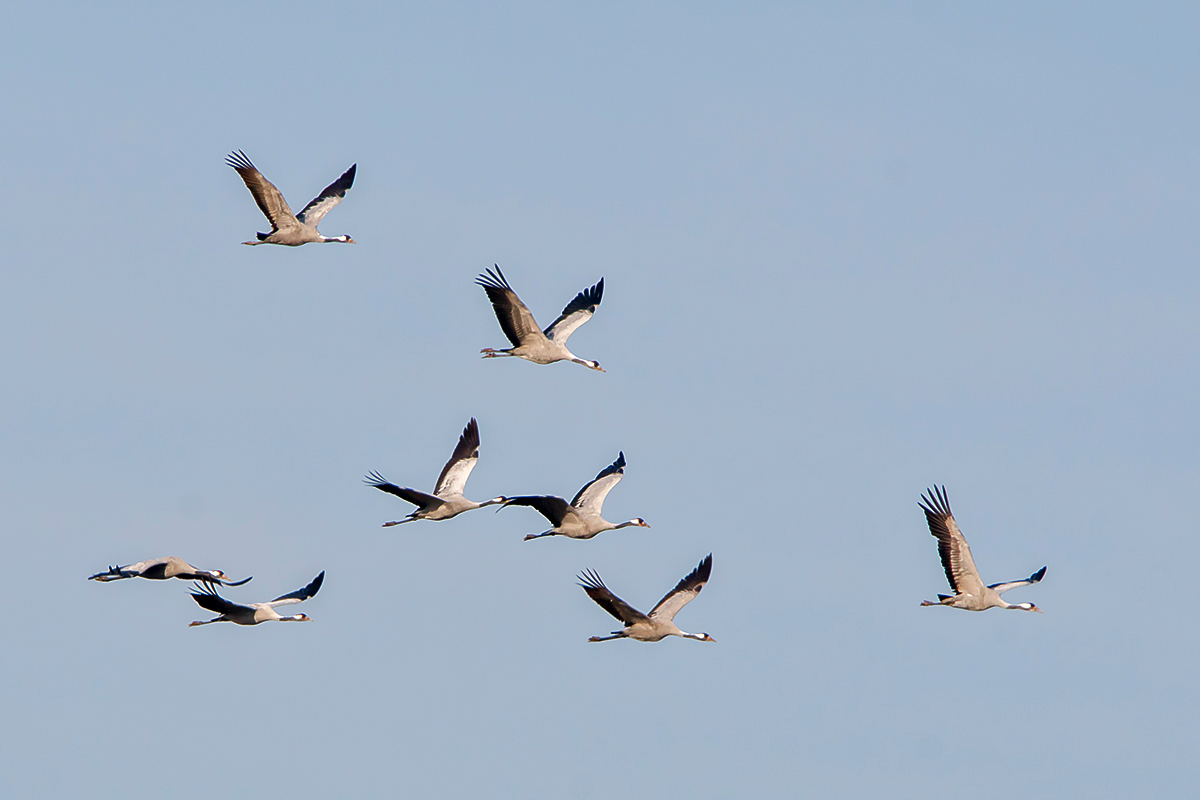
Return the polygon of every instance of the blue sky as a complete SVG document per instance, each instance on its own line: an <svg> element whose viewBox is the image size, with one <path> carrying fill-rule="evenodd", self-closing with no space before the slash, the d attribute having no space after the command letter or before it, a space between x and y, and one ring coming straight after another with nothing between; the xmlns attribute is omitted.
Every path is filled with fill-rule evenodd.
<svg viewBox="0 0 1200 800"><path fill-rule="evenodd" d="M873 4L296 4L57 6L13 10L0 37L7 103L0 208L7 222L0 313L0 486L6 562L0 789L7 796L257 796L708 797L1181 796L1198 780L1195 604L1198 352L1198 15L1192 6ZM521 541L545 522L523 507L383 530L409 507L361 484L367 470L428 491L469 417L478 418L483 446L467 495L572 494L624 450L629 467L604 507L610 520L642 516L651 524L578 541ZM255 581L227 595L251 603L294 590L327 570L309 625L186 627L203 616L180 583L84 581L109 565L172 554ZM605 277L604 303L570 346L609 371L478 359L478 349L505 343L475 275L496 262L544 325L580 290ZM916 499L943 482L986 581L1016 580L1047 564L1046 580L1005 599L1037 602L1045 615L918 608L947 585ZM354 162L358 180L321 231L354 236L358 246L240 247L265 222L224 155L242 148L297 208ZM626 601L645 609L712 551L712 581L676 621L719 642L586 643L615 623L574 584L591 567Z"/></svg>

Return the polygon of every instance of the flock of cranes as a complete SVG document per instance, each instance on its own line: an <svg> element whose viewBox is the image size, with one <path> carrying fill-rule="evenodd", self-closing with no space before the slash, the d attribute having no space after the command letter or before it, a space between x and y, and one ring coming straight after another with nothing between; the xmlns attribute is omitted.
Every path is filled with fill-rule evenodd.
<svg viewBox="0 0 1200 800"><path fill-rule="evenodd" d="M383 523L388 527L419 520L443 521L485 506L528 506L540 512L554 527L524 536L526 541L556 535L585 541L603 532L630 527L651 527L640 516L615 525L602 517L603 501L624 475L626 463L623 452L569 501L554 495L499 496L483 502L471 501L464 496L467 481L478 460L480 443L478 423L473 417L464 429L431 494L393 484L376 471L369 472L364 483L418 507L401 520ZM598 362L579 358L566 348L567 339L594 315L603 297L604 279L578 293L551 325L541 330L530 311L517 295L497 264L478 276L476 283L484 289L511 349L481 349L484 358L516 357L544 365L566 360L604 373ZM247 626L269 621L311 621L307 614L280 615L275 608L307 601L318 593L326 576L324 570L305 587L263 603L237 604L219 595L217 586L238 587L252 580L230 581L222 570L200 570L179 558L172 556L113 567L89 577L101 583L134 578L161 580L174 578L195 581L191 596L199 606L219 616L190 623L192 627L227 621ZM1000 597L1007 591L1040 582L1047 571L1044 566L1025 580L985 585L977 572L969 547L953 516L944 487L934 487L921 496L920 507L924 512L931 534L937 539L940 558L953 594L938 594L938 601L922 601L921 606L944 606L973 611L1002 608L1041 612L1033 603L1009 604ZM238 173L271 225L271 231L243 244L299 246L308 243L356 243L349 235L326 237L316 227L354 184L356 164L328 186L298 214L294 214L282 194L240 150L230 154L225 162ZM709 633L685 633L674 624L675 615L698 595L709 579L712 566L711 552L645 615L612 593L593 569L579 574L579 584L591 599L624 625L607 636L591 636L590 643L626 638L653 643L670 636L713 642Z"/></svg>

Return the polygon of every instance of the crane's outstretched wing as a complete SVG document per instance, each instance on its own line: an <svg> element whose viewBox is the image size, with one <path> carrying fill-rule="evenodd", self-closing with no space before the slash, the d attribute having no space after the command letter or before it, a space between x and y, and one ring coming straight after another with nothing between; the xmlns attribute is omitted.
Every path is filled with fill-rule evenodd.
<svg viewBox="0 0 1200 800"><path fill-rule="evenodd" d="M596 572L589 569L579 575L580 585L593 600L611 615L619 620L627 626L647 620L646 616L629 605L612 593L604 584Z"/></svg>
<svg viewBox="0 0 1200 800"><path fill-rule="evenodd" d="M299 223L282 194L272 183L263 176L243 152L239 150L227 156L226 163L238 172L260 208L272 225L272 233L284 228L297 227Z"/></svg>
<svg viewBox="0 0 1200 800"><path fill-rule="evenodd" d="M949 584L956 594L980 595L984 587L973 560L969 546L958 527L950 509L944 487L935 486L924 495L919 505L925 513L931 534L937 538L939 553Z"/></svg>
<svg viewBox="0 0 1200 800"><path fill-rule="evenodd" d="M299 603L312 597L318 592L321 587L326 571L322 571L313 581L303 588L279 597L266 604L272 607L283 605Z"/></svg>
<svg viewBox="0 0 1200 800"><path fill-rule="evenodd" d="M196 590L191 593L191 597L202 607L206 609L222 615L232 614L239 611L249 612L253 610L248 606L240 605L227 600L219 595L211 582L195 583Z"/></svg>
<svg viewBox="0 0 1200 800"><path fill-rule="evenodd" d="M468 477L477 463L480 442L477 421L472 417L461 435L458 443L451 457L445 465L437 481L434 494L440 497L451 495L463 495Z"/></svg>
<svg viewBox="0 0 1200 800"><path fill-rule="evenodd" d="M571 334L591 318L601 301L603 290L604 281L603 278L589 289L580 292L564 309L561 314L544 332L547 337L559 343L564 345Z"/></svg>
<svg viewBox="0 0 1200 800"><path fill-rule="evenodd" d="M408 502L421 507L440 504L441 500L437 497L410 488L400 487L389 482L378 473L373 471L363 480L366 484L396 496Z"/></svg>
<svg viewBox="0 0 1200 800"><path fill-rule="evenodd" d="M651 611L649 617L670 621L681 609L698 595L708 580L711 572L712 560L711 552L695 569L681 580Z"/></svg>
<svg viewBox="0 0 1200 800"><path fill-rule="evenodd" d="M511 288L497 264L495 272L490 269L478 276L476 283L484 288L493 307L502 330L514 347L518 347L532 335L542 335L532 314Z"/></svg>
<svg viewBox="0 0 1200 800"><path fill-rule="evenodd" d="M1045 566L1033 574L1027 579L1018 581L1003 583L991 584L988 588L992 589L1000 595L1012 589L1037 583L1041 581L1047 571Z"/></svg>
<svg viewBox="0 0 1200 800"><path fill-rule="evenodd" d="M554 527L559 527L568 514L572 511L571 506L562 498L555 496L520 496L507 499L501 506L501 509L511 505L519 505L533 507L551 522Z"/></svg>
<svg viewBox="0 0 1200 800"><path fill-rule="evenodd" d="M356 170L356 163L335 181L328 186L297 215L299 221L315 228L329 211L343 200L346 192L353 186Z"/></svg>
<svg viewBox="0 0 1200 800"><path fill-rule="evenodd" d="M571 501L571 505L581 510L599 514L606 496L611 490L622 479L626 461L621 450L618 459L599 473L593 480L580 489L575 498Z"/></svg>

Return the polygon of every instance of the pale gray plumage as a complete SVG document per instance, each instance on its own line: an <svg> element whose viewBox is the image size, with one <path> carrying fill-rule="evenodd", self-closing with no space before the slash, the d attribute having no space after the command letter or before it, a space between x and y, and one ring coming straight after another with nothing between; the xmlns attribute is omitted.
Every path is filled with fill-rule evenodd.
<svg viewBox="0 0 1200 800"><path fill-rule="evenodd" d="M549 520L554 527L542 533L525 535L525 540L557 535L575 539L589 539L602 532L631 526L650 527L643 518L635 518L617 525L606 520L601 516L602 505L607 495L622 478L626 461L621 451L618 459L582 488L570 503L558 496L522 496L507 498L501 506L520 505L533 507Z"/></svg>
<svg viewBox="0 0 1200 800"><path fill-rule="evenodd" d="M348 235L327 237L319 233L317 226L326 214L343 199L346 192L352 187L356 171L356 163L328 186L297 215L293 213L282 194L254 165L241 150L230 153L225 162L238 172L260 208L273 227L270 233L256 233L257 241L245 241L245 245L274 244L289 246L297 246L309 243L326 243L330 242L355 243Z"/></svg>
<svg viewBox="0 0 1200 800"><path fill-rule="evenodd" d="M305 587L267 602L244 605L234 603L220 596L211 584L197 584L191 596L201 607L219 614L215 619L191 622L189 627L227 621L240 625L255 625L268 621L312 621L306 614L282 616L275 611L276 607L299 603L314 596L320 590L325 574L323 570L316 578Z"/></svg>
<svg viewBox="0 0 1200 800"><path fill-rule="evenodd" d="M499 267L495 264L495 272L489 269L478 277L476 283L483 288L492 304L502 330L514 347L503 350L484 348L481 352L484 358L508 356L518 357L539 364L548 364L560 361L571 361L604 373L598 362L580 359L567 349L566 343L571 334L591 318L602 299L604 283L603 278L589 289L580 292L564 309L558 319L544 330L540 330L532 314L510 286Z"/></svg>
<svg viewBox="0 0 1200 800"><path fill-rule="evenodd" d="M103 582L134 578L144 578L154 580L163 580L173 578L185 580L197 580L229 586L240 586L251 580L252 576L237 582L231 582L222 570L201 570L194 567L179 557L169 556L118 567L113 565L107 572L94 574L88 579Z"/></svg>
<svg viewBox="0 0 1200 800"><path fill-rule="evenodd" d="M480 503L468 500L463 494L467 480L478 460L480 442L477 422L473 417L462 432L457 446L438 478L433 495L390 483L377 472L371 472L364 481L368 484L420 507L403 520L384 523L384 528L420 519L435 520L449 519L466 511L504 502L508 499L502 496Z"/></svg>
<svg viewBox="0 0 1200 800"><path fill-rule="evenodd" d="M952 514L944 487L934 486L927 494L923 494L919 505L925 513L931 534L938 540L939 553L947 579L954 595L938 595L939 601L922 601L921 606L940 605L974 611L982 611L992 608L1005 608L1037 612L1042 611L1032 603L1008 604L1000 596L1011 589L1039 582L1046 573L1045 566L1024 580L988 585L983 584L972 557L971 551Z"/></svg>
<svg viewBox="0 0 1200 800"><path fill-rule="evenodd" d="M607 636L594 636L589 638L590 642L608 641L620 638L628 638L648 642L657 642L669 636L676 636L704 641L715 641L708 633L686 633L673 624L673 619L680 610L698 595L710 577L713 556L709 554L693 571L686 576L647 614L641 613L612 593L594 571L589 570L579 575L580 585L595 602L624 624L624 628Z"/></svg>

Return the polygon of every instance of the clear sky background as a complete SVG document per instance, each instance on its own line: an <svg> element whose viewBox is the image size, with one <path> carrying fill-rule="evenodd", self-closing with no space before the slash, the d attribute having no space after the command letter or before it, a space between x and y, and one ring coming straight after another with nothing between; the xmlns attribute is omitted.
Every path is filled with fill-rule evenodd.
<svg viewBox="0 0 1200 800"><path fill-rule="evenodd" d="M6 569L0 659L0 793L8 797L838 797L1184 797L1200 780L1196 608L1200 182L1200 15L1192 4L717 4L708 3L212 4L27 4L7 10L3 32L3 289L0 293L0 525ZM548 526L532 509L477 510L451 521L381 529L411 507L361 483L368 469L428 492L469 417L479 419L483 447L467 495L573 493L624 450L629 468L604 507L609 520L643 516L651 524L582 541L521 539ZM497 262L544 325L580 290L605 277L604 303L570 346L609 371L479 359L479 348L506 344L475 274ZM168 554L254 581L225 594L244 603L274 598L328 571L305 624L186 626L205 617L179 581L86 582L93 571ZM1048 564L1046 580L1005 598L1038 603L1045 615L918 608L947 586L917 498L943 482L986 581L1017 580ZM360 244L243 248L266 223L224 155L241 147L298 209L355 161L358 182L321 227ZM718 642L586 643L616 624L574 584L591 567L624 599L645 610L711 551L712 581L676 621Z"/></svg>

